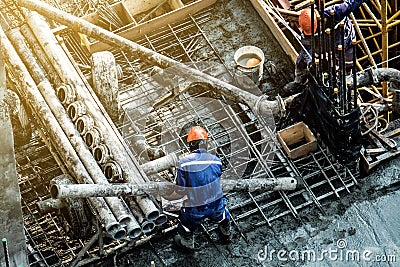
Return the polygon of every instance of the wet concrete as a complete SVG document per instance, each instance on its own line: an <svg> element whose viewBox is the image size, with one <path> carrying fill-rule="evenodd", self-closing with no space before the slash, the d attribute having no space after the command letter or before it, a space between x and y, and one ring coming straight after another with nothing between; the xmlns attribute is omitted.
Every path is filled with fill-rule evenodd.
<svg viewBox="0 0 400 267"><path fill-rule="evenodd" d="M323 202L324 208L327 214L323 215L315 208L305 209L301 214L301 222L289 216L273 222L272 227L264 226L256 228L249 227L243 232L246 238L242 238L235 227L233 239L231 243L227 245L221 243L217 233L213 230L209 235L200 229L195 236L197 250L192 253L186 253L181 251L173 244L172 239L175 231L140 247L132 249L126 253L112 257L102 262L101 266L150 266L151 261L155 261L155 266L203 266L207 267L218 266L305 266L309 267L332 266L400 266L400 213L398 208L400 204L400 158L391 161L374 170L370 175L360 180L359 187L355 188L351 194L344 195L339 199Z"/></svg>
<svg viewBox="0 0 400 267"><path fill-rule="evenodd" d="M165 235L137 248L133 248L125 254L116 255L92 266L149 266L152 260L157 266L285 266L400 266L400 193L398 189L400 185L400 157L383 165L361 180L358 188L353 188L351 193L322 203L327 215L322 215L318 208L308 208L300 212L301 222L289 216L274 221L271 228L265 225L257 228L251 226L256 221L247 221L247 227L242 228L246 241L234 226L234 236L231 244L225 245L220 243L217 233L213 230L210 235L200 230L196 234L196 251L192 253L181 252L172 243L174 232ZM274 65L275 69L271 72L265 71L261 88L264 93L274 95L285 82L293 78L292 65L248 1L242 0L218 1L213 13L213 19L202 27L228 67L233 68L233 53L243 45L254 45L261 48L265 54L266 61ZM378 262L378 258L385 261ZM263 221L260 215L259 221Z"/></svg>
<svg viewBox="0 0 400 267"><path fill-rule="evenodd" d="M281 87L294 78L294 74L288 73L287 70L294 70L293 64L283 51L250 2L245 0L220 0L214 5L211 20L207 23L202 25L202 28L219 55L230 70L233 71L235 65L234 56L236 50L243 46L256 46L262 50L265 58L263 76L260 88L263 92L274 95L277 88Z"/></svg>

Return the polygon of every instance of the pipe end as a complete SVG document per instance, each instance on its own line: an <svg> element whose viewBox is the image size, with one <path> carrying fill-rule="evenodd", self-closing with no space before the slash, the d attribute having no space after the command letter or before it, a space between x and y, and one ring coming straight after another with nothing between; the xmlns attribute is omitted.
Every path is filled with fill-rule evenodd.
<svg viewBox="0 0 400 267"><path fill-rule="evenodd" d="M154 220L155 226L160 226L164 224L168 221L168 217L165 214L161 213L159 217Z"/></svg>
<svg viewBox="0 0 400 267"><path fill-rule="evenodd" d="M118 240L123 239L126 235L126 230L118 223L112 223L106 226L106 232L110 235L111 235L113 239Z"/></svg>
<svg viewBox="0 0 400 267"><path fill-rule="evenodd" d="M53 199L57 199L59 195L58 185L54 184L50 186L50 194Z"/></svg>
<svg viewBox="0 0 400 267"><path fill-rule="evenodd" d="M155 211L152 211L147 214L146 213L146 218L151 221L155 221L156 219L160 217L160 212L157 210L153 210Z"/></svg>
<svg viewBox="0 0 400 267"><path fill-rule="evenodd" d="M129 238L134 239L135 239L141 236L142 232L141 228L140 227L129 229L128 228L128 232L127 230Z"/></svg>
<svg viewBox="0 0 400 267"><path fill-rule="evenodd" d="M155 226L154 222L152 221L147 221L143 222L141 226L142 228L143 233L147 234L148 233L149 233L154 230Z"/></svg>

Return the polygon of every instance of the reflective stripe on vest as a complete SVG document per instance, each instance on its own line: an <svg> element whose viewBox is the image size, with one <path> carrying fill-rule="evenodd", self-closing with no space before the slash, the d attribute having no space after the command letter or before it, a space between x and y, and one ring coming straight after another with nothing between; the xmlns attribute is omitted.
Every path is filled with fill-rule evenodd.
<svg viewBox="0 0 400 267"><path fill-rule="evenodd" d="M187 166L196 165L209 165L214 164L221 165L223 164L219 161L192 161L188 162L182 163L180 167L182 168Z"/></svg>

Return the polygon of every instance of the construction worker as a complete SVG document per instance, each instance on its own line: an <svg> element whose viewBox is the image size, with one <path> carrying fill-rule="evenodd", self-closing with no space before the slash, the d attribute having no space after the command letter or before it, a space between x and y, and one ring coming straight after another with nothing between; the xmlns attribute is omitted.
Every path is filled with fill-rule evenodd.
<svg viewBox="0 0 400 267"><path fill-rule="evenodd" d="M303 37L301 41L302 47L301 51L296 61L295 72L295 80L285 85L282 93L285 95L289 95L301 91L302 85L306 80L305 75L312 62L312 51L311 43L312 35L316 33L318 27L317 18L318 13L315 10L314 19L314 33L312 33L311 12L311 8L306 8L299 14L299 25L302 31L302 35ZM352 42L356 37L356 35L354 27L348 16L362 4L368 0L345 0L344 2L330 6L324 9L324 15L326 19L331 17L331 11L334 10L335 37L334 43L337 48L341 41L341 34L338 25L343 19L344 22L344 48L346 65L346 69L349 69L352 65L353 46ZM336 50L336 58L338 54Z"/></svg>
<svg viewBox="0 0 400 267"><path fill-rule="evenodd" d="M179 188L176 193L187 196L180 211L178 230L178 235L175 236L175 243L179 246L189 250L194 250L194 232L203 222L207 218L213 222L218 224L220 235L222 241L229 241L231 236L230 223L230 214L226 206L226 200L223 195L220 178L222 173L222 165L221 161L217 156L210 154L207 150L207 144L208 134L206 130L199 126L192 127L188 134L187 140L191 153L179 161L177 169L176 183Z"/></svg>

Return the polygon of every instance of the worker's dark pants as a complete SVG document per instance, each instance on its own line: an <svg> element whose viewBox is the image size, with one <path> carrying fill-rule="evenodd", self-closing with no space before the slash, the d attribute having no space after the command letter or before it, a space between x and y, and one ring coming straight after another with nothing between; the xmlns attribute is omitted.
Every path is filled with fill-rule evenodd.
<svg viewBox="0 0 400 267"><path fill-rule="evenodd" d="M230 215L229 211L226 207L226 202L225 197L212 203L206 205L194 207L185 207L181 208L179 217L180 221L178 225L178 233L182 236L187 238L193 235L193 233L203 222L207 217L212 222L224 225L228 224L230 220Z"/></svg>

